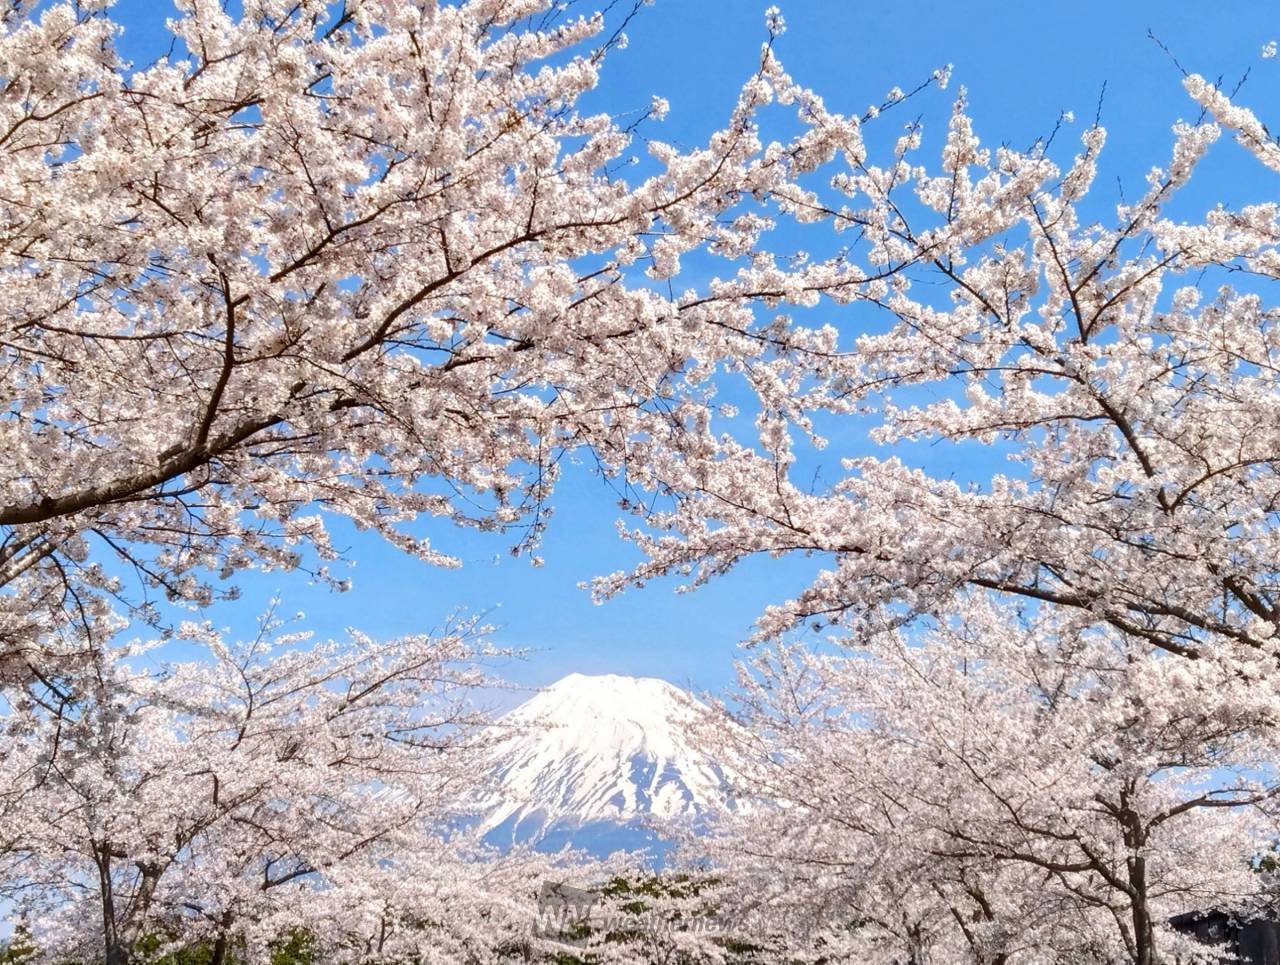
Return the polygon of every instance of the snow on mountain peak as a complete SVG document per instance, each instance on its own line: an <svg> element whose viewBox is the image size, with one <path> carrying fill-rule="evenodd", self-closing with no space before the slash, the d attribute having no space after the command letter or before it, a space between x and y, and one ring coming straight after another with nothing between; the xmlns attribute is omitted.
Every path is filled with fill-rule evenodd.
<svg viewBox="0 0 1280 965"><path fill-rule="evenodd" d="M643 820L693 820L723 799L725 779L722 769L693 744L686 728L707 708L685 691L661 679L573 673L563 678L499 719L494 773L496 792L485 802L483 830L523 839L542 837L552 826L610 823L621 825Z"/></svg>

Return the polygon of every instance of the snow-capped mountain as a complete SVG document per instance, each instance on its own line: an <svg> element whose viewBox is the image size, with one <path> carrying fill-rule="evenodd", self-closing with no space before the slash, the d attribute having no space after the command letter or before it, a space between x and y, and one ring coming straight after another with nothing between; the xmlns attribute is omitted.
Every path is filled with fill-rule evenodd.
<svg viewBox="0 0 1280 965"><path fill-rule="evenodd" d="M483 805L483 829L493 842L530 841L555 846L566 841L593 850L635 846L655 840L650 826L659 821L695 822L712 808L725 802L725 776L720 766L694 745L686 729L706 707L688 693L663 680L615 675L590 676L576 673L563 678L500 719L494 770L495 791Z"/></svg>

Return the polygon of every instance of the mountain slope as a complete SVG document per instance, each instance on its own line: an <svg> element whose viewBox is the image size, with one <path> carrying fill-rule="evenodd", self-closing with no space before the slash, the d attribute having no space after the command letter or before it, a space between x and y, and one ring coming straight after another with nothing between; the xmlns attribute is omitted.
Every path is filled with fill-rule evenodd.
<svg viewBox="0 0 1280 965"><path fill-rule="evenodd" d="M494 757L494 793L483 803L483 829L494 842L533 841L560 843L565 840L596 851L596 840L609 840L609 846L630 846L644 836L640 832L655 821L692 822L725 800L725 778L721 768L693 745L684 729L706 708L688 693L663 680L610 675L570 674L503 717L497 725L499 740Z"/></svg>

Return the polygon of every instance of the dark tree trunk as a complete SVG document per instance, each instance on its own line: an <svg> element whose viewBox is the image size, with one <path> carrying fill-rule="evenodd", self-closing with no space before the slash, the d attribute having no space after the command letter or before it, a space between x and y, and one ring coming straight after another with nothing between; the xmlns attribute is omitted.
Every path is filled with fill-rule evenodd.
<svg viewBox="0 0 1280 965"><path fill-rule="evenodd" d="M1134 855L1127 860L1130 884L1132 888L1131 909L1135 948L1135 965L1158 965L1160 960L1156 948L1154 929L1148 905L1148 900L1145 858L1140 855Z"/></svg>
<svg viewBox="0 0 1280 965"><path fill-rule="evenodd" d="M1129 794L1122 791L1120 798L1121 807L1119 816L1124 833L1124 842L1129 851L1129 856L1126 860L1133 935L1135 965L1159 965L1161 960L1156 947L1155 931L1150 911L1146 861L1144 852L1149 830L1139 813L1129 807Z"/></svg>
<svg viewBox="0 0 1280 965"><path fill-rule="evenodd" d="M231 911L225 911L220 920L220 929L211 951L210 965L225 965L229 947L229 929L233 919Z"/></svg>
<svg viewBox="0 0 1280 965"><path fill-rule="evenodd" d="M105 965L129 965L130 958L127 946L121 941L115 913L113 885L111 874L111 846L108 841L95 847L94 856L98 871L103 933Z"/></svg>

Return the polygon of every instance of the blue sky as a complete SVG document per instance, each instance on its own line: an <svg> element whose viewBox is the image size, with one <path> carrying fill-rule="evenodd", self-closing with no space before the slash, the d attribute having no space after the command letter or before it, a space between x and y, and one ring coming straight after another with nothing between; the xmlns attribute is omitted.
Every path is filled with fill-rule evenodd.
<svg viewBox="0 0 1280 965"><path fill-rule="evenodd" d="M832 109L859 113L896 85L908 90L942 64L954 64L953 88L909 109L888 128L894 134L918 109L926 113L925 157L938 141L954 85L965 84L979 135L987 142L1025 146L1050 130L1062 110L1074 110L1079 122L1059 135L1064 152L1073 152L1083 123L1093 117L1103 83L1107 84L1101 119L1110 132L1098 192L1107 206L1118 200L1117 177L1130 198L1140 192L1145 171L1167 160L1172 123L1196 115L1170 59L1146 35L1152 29L1189 70L1234 81L1251 69L1242 99L1266 117L1280 87L1280 60L1261 60L1261 45L1280 36L1280 18L1273 3L1215 2L967 2L868 3L861 0L796 0L781 4L789 29L776 48L792 76L819 91ZM430 531L437 547L460 556L466 565L456 572L434 569L390 550L373 537L338 526L338 543L351 547L353 589L342 595L308 585L302 577L278 574L246 579L244 602L214 612L217 621L241 627L272 593L283 596L285 612L305 611L308 625L322 636L341 635L348 625L378 636L428 631L457 609L489 612L498 644L533 650L525 660L502 669L521 685L544 685L571 671L650 675L713 690L731 681L737 646L763 605L801 586L815 562L758 560L695 594L678 596L660 582L597 607L578 582L626 565L635 555L613 536L614 495L583 466L569 472L556 497L557 512L537 570L506 553L510 540L436 525ZM654 93L670 100L670 117L653 135L688 147L702 143L727 115L740 85L758 63L765 3L754 0L656 0L629 28L630 45L611 59L590 106L618 110L643 108ZM1271 176L1228 143L1220 143L1183 200L1192 209L1275 194ZM162 52L167 2L120 0L115 11L126 27L125 52L140 64ZM955 452L921 449L911 459L935 471L975 479L989 474L992 461ZM866 449L859 427L850 427L828 459ZM852 337L864 320L826 307L820 312Z"/></svg>

